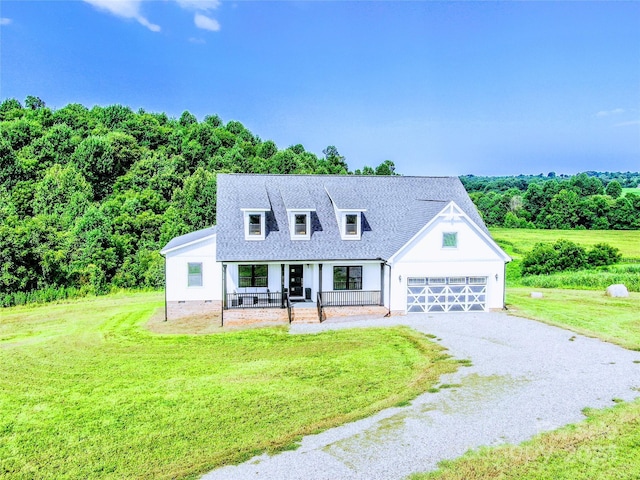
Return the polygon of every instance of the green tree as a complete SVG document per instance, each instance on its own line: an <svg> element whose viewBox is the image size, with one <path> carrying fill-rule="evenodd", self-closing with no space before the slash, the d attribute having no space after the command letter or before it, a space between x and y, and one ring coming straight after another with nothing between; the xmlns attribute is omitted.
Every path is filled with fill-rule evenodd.
<svg viewBox="0 0 640 480"><path fill-rule="evenodd" d="M175 205L179 211L181 211L186 224L194 230L200 229L215 225L216 215L216 175L199 167L193 174L184 181L183 187L175 192L173 200Z"/></svg>
<svg viewBox="0 0 640 480"><path fill-rule="evenodd" d="M375 171L375 175L396 175L395 170L395 165L393 161L389 160L386 160L376 167Z"/></svg>
<svg viewBox="0 0 640 480"><path fill-rule="evenodd" d="M25 100L25 107L28 109L33 110L37 110L41 109L45 107L45 102L41 99L39 97L31 96L27 96Z"/></svg>
<svg viewBox="0 0 640 480"><path fill-rule="evenodd" d="M65 166L55 164L48 170L41 181L36 184L35 194L33 198L33 211L34 215L47 214L53 215L62 227L67 228L71 226L77 217L82 216L89 206L93 193L90 185L73 163Z"/></svg>
<svg viewBox="0 0 640 480"><path fill-rule="evenodd" d="M613 180L607 184L606 191L605 189L606 194L615 199L621 196L622 192L622 188L620 184L617 180Z"/></svg>

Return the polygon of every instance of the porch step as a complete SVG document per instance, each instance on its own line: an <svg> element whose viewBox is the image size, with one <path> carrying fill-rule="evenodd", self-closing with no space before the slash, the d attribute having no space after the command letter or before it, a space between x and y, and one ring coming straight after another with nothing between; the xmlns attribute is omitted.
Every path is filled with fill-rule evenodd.
<svg viewBox="0 0 640 480"><path fill-rule="evenodd" d="M313 308L305 306L305 307L294 305L292 309L292 323L319 323L317 308L315 304L311 304Z"/></svg>
<svg viewBox="0 0 640 480"><path fill-rule="evenodd" d="M354 307L326 307L323 309L324 315L326 320L338 319L347 319L350 317L358 317L361 319L370 318L372 319L377 318L381 318L388 314L388 309L383 306L356 306Z"/></svg>

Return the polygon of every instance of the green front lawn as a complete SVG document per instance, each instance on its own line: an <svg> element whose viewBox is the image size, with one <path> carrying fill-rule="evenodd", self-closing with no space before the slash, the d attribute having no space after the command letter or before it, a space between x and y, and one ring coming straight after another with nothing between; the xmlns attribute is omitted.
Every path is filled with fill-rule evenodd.
<svg viewBox="0 0 640 480"><path fill-rule="evenodd" d="M453 371L456 365L440 348L409 328L367 329L329 332L317 335L289 335L285 328L267 328L206 335L156 335L141 327L162 303L162 296L153 292L92 298L64 304L3 309L0 324L0 478L192 478L220 465L242 461L259 452L290 448L303 435L360 418L409 399L433 386L441 374Z"/></svg>
<svg viewBox="0 0 640 480"><path fill-rule="evenodd" d="M603 290L572 290L525 288L507 288L507 305L513 314L542 321L617 344L632 350L640 350L640 293L631 292L628 298L613 298L605 296ZM530 297L530 293L535 290L543 293L543 299L535 299Z"/></svg>

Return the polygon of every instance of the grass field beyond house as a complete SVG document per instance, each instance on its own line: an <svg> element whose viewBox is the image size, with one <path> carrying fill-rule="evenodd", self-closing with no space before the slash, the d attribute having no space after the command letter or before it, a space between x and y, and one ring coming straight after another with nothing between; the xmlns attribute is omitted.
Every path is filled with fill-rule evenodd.
<svg viewBox="0 0 640 480"><path fill-rule="evenodd" d="M606 243L619 249L624 258L640 259L640 230L561 230L527 229L496 228L491 227L490 232L497 243L511 250L511 255L515 254L518 258L528 252L538 243L553 243L560 239L566 239L587 248L599 243Z"/></svg>
<svg viewBox="0 0 640 480"><path fill-rule="evenodd" d="M160 294L132 294L85 299L74 303L4 309L0 321L0 477L22 479L45 478L193 478L217 466L246 459L259 452L290 448L300 436L359 418L409 399L431 387L442 373L454 371L457 365L440 348L409 328L369 329L329 332L317 335L289 335L285 328L268 328L207 335L156 335L140 327L162 303Z"/></svg>

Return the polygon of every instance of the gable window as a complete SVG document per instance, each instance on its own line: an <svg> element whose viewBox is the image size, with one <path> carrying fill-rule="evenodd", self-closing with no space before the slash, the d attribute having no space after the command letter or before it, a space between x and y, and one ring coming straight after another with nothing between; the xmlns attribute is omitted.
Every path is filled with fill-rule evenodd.
<svg viewBox="0 0 640 480"><path fill-rule="evenodd" d="M260 214L249 214L249 235L253 236L258 235L258 236L262 235L262 219Z"/></svg>
<svg viewBox="0 0 640 480"><path fill-rule="evenodd" d="M345 235L355 236L358 235L358 229L357 214L345 214Z"/></svg>
<svg viewBox="0 0 640 480"><path fill-rule="evenodd" d="M307 214L295 214L294 229L294 234L298 236L306 236L308 231L308 218Z"/></svg>
<svg viewBox="0 0 640 480"><path fill-rule="evenodd" d="M362 266L334 266L333 285L334 290L362 290Z"/></svg>
<svg viewBox="0 0 640 480"><path fill-rule="evenodd" d="M457 232L444 232L443 234L442 247L445 248L457 248Z"/></svg>
<svg viewBox="0 0 640 480"><path fill-rule="evenodd" d="M202 267L202 263L188 263L188 287L203 286Z"/></svg>
<svg viewBox="0 0 640 480"><path fill-rule="evenodd" d="M268 265L238 265L239 279L239 287L267 287L268 281Z"/></svg>

